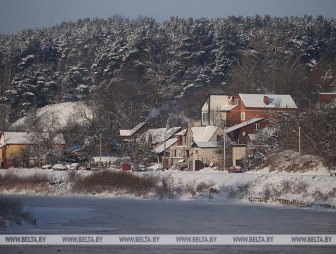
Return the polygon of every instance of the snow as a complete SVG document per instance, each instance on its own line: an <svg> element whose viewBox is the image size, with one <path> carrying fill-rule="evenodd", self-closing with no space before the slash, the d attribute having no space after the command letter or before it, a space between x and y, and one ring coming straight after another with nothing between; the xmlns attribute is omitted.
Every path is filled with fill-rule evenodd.
<svg viewBox="0 0 336 254"><path fill-rule="evenodd" d="M8 144L33 144L43 137L41 134L33 132L30 133L26 132L3 132L0 136L1 138L0 143L1 145ZM62 134L57 134L53 133L55 134L51 134L51 139L53 144L65 144L65 142L64 138ZM48 132L44 133L45 139L50 134L46 133Z"/></svg>
<svg viewBox="0 0 336 254"><path fill-rule="evenodd" d="M182 127L174 127L167 130L166 128L150 129L145 132L142 136L144 136L146 141L148 142L149 141L149 137L151 137L151 140L152 144L159 143L161 143L171 137L177 132L182 129L180 128Z"/></svg>
<svg viewBox="0 0 336 254"><path fill-rule="evenodd" d="M167 149L171 146L177 142L177 138L172 138L168 140L154 149L153 152L157 154L159 154L163 152L165 148Z"/></svg>
<svg viewBox="0 0 336 254"><path fill-rule="evenodd" d="M246 107L259 108L297 108L297 107L294 101L290 95L267 94L239 94L240 97L242 101ZM268 98L269 103L270 104L266 105L263 100L266 95Z"/></svg>
<svg viewBox="0 0 336 254"><path fill-rule="evenodd" d="M209 142L212 137L219 127L217 126L207 126L205 127L192 127L191 130L193 135L193 139L195 143L208 142Z"/></svg>
<svg viewBox="0 0 336 254"><path fill-rule="evenodd" d="M218 192L217 194L211 194L213 199L224 201L228 199L226 190L230 190L237 192L248 185L248 193L239 200L247 203L249 198L260 198L264 197L266 189L277 190L283 189L283 186L289 186L289 189L283 190L276 198L302 201L308 203L336 205L336 195L330 195L325 198L319 198L318 194L326 195L336 190L336 178L329 175L328 169L320 165L317 166L304 173L296 172L271 171L268 167L259 170L242 173L230 173L216 170L213 168L205 168L199 171L179 171L171 169L164 171L157 171L162 169L162 164L156 164L151 166L149 172L128 172L135 175L144 176L149 174L157 176L162 179L165 178L170 178L170 184L176 189L190 186L194 187L200 184L205 183ZM29 189L17 191L15 189L2 191L3 194L38 195L71 196L75 195L71 191L71 184L67 182L70 171L54 171L50 169L31 168L33 169L16 169L0 170L0 175L9 174L15 174L21 176L27 176L37 174L44 174L54 181L61 183L50 186L54 189L45 193L37 193L33 190ZM174 197L182 200L197 199L209 199L209 193L192 196L186 192ZM81 170L77 170L76 174L85 176L93 173L93 171ZM94 195L105 197L115 197L117 193L103 193ZM119 168L115 168L107 170L122 170Z"/></svg>
<svg viewBox="0 0 336 254"><path fill-rule="evenodd" d="M66 127L69 121L75 122L82 123L86 121L84 114L88 117L92 117L92 113L90 109L89 109L81 102L66 102L64 103L54 104L46 106L37 110L36 117L40 119L41 123L45 126L51 126L55 128L59 128ZM9 129L13 129L27 125L26 123L29 117L23 117L18 120L11 125Z"/></svg>
<svg viewBox="0 0 336 254"><path fill-rule="evenodd" d="M262 118L255 118L251 119L242 123L235 125L226 129L225 128L225 133L229 133L246 126L260 121L264 119Z"/></svg>
<svg viewBox="0 0 336 254"><path fill-rule="evenodd" d="M147 122L143 122L141 123L140 123L131 130L120 130L120 136L124 136L126 137L131 136L144 126L146 123Z"/></svg>
<svg viewBox="0 0 336 254"><path fill-rule="evenodd" d="M4 132L3 134L4 140L1 140L1 142L8 144L31 144L32 142L29 135L25 132Z"/></svg>

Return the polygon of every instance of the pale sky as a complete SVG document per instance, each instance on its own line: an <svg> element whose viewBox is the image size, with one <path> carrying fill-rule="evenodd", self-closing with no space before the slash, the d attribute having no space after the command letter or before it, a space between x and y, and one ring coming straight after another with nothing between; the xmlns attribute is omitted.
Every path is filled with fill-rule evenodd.
<svg viewBox="0 0 336 254"><path fill-rule="evenodd" d="M0 0L0 34L13 34L27 28L44 28L59 24L63 21L75 21L81 18L107 18L118 15L133 19L143 16L152 17L159 21L163 21L168 19L173 16L184 18L212 18L232 16L253 16L258 14L262 16L267 14L273 17L296 16L303 17L305 14L314 16L321 15L328 18L336 17L336 0Z"/></svg>

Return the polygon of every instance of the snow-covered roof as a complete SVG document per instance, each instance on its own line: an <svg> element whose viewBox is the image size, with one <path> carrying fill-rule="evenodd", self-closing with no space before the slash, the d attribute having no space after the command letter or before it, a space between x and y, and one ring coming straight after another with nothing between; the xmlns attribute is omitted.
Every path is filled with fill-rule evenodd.
<svg viewBox="0 0 336 254"><path fill-rule="evenodd" d="M36 143L44 136L46 139L49 134L48 133L48 132L43 133L43 134L31 132L32 133L24 132L3 132L2 135L3 138L0 140L4 143L9 144L24 144L22 145L29 144L34 144ZM53 144L65 144L64 136L60 133L53 133L49 135Z"/></svg>
<svg viewBox="0 0 336 254"><path fill-rule="evenodd" d="M318 92L318 94L327 95L336 95L336 92Z"/></svg>
<svg viewBox="0 0 336 254"><path fill-rule="evenodd" d="M2 140L3 143L8 144L33 144L31 137L28 132L3 132L2 135L3 139Z"/></svg>
<svg viewBox="0 0 336 254"><path fill-rule="evenodd" d="M119 160L120 159L125 160L129 160L130 158L129 156L121 157L123 158L112 156L104 156L100 157L98 156L94 156L96 157L92 157L92 161L95 162L109 162L113 163Z"/></svg>
<svg viewBox="0 0 336 254"><path fill-rule="evenodd" d="M255 108L293 108L293 109L297 108L297 107L294 101L290 95L267 94L239 94L240 97L242 101L246 107ZM264 104L264 98L267 97L268 99L268 104Z"/></svg>
<svg viewBox="0 0 336 254"><path fill-rule="evenodd" d="M208 141L210 142L195 142L198 147L203 148L215 148L219 147L218 142L212 142Z"/></svg>
<svg viewBox="0 0 336 254"><path fill-rule="evenodd" d="M192 135L194 143L200 147L206 147L210 145L209 143L214 134L218 129L220 127L216 126L203 126L199 127L191 127Z"/></svg>
<svg viewBox="0 0 336 254"><path fill-rule="evenodd" d="M127 136L127 137L131 136L135 133L146 124L146 122L142 122L140 123L132 129L130 130L120 130L120 136Z"/></svg>
<svg viewBox="0 0 336 254"><path fill-rule="evenodd" d="M182 128L180 127L173 127L167 130L166 128L150 129L145 132L142 136L144 136L147 141L149 140L149 137L151 137L151 140L152 144L156 143L160 143L170 138L177 132Z"/></svg>
<svg viewBox="0 0 336 254"><path fill-rule="evenodd" d="M187 129L184 129L179 132L174 135L176 136L181 136L186 135L187 131Z"/></svg>
<svg viewBox="0 0 336 254"><path fill-rule="evenodd" d="M220 111L229 111L236 107L238 105L224 105L226 106L222 106L220 109Z"/></svg>
<svg viewBox="0 0 336 254"><path fill-rule="evenodd" d="M237 130L241 128L260 121L264 118L254 118L252 119L251 119L242 123L235 125L224 130L226 132L224 133L229 133L233 131Z"/></svg>
<svg viewBox="0 0 336 254"><path fill-rule="evenodd" d="M177 138L172 138L168 140L159 146L154 149L153 152L157 154L159 154L163 152L165 148L167 149L175 143L177 142Z"/></svg>

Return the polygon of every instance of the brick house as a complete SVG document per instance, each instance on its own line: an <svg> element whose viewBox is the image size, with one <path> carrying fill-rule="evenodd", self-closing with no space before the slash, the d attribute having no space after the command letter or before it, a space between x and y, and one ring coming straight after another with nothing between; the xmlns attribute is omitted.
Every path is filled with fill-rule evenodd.
<svg viewBox="0 0 336 254"><path fill-rule="evenodd" d="M287 112L298 109L294 101L290 95L264 94L237 94L239 95L232 100L236 106L230 110L230 115L229 120L231 126L253 119L258 118L266 118L269 113L274 112L281 114Z"/></svg>
<svg viewBox="0 0 336 254"><path fill-rule="evenodd" d="M264 94L238 94L237 96L219 95L210 95L202 106L201 113L201 126L232 126L256 118L264 118L271 112L283 113L298 108L290 95Z"/></svg>

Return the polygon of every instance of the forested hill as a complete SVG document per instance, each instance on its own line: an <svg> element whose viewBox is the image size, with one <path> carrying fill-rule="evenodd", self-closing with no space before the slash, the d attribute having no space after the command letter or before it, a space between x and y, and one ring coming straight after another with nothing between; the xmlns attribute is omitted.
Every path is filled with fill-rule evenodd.
<svg viewBox="0 0 336 254"><path fill-rule="evenodd" d="M254 92L287 93L293 95L296 101L303 103L313 91L336 91L336 20L307 16L303 18L289 17L285 18L259 17L231 17L220 19L185 19L173 18L161 23L149 18L142 18L131 20L116 16L109 19L86 19L75 22L66 22L48 29L25 30L13 36L0 35L0 103L10 109L10 122L35 109L53 103L89 99L99 104L95 107L106 113L105 117L118 118L118 125L123 126L132 125L148 114L155 116L162 112L164 106L171 117L177 112L187 118L195 117L204 99L209 92L233 94L237 92Z"/></svg>

